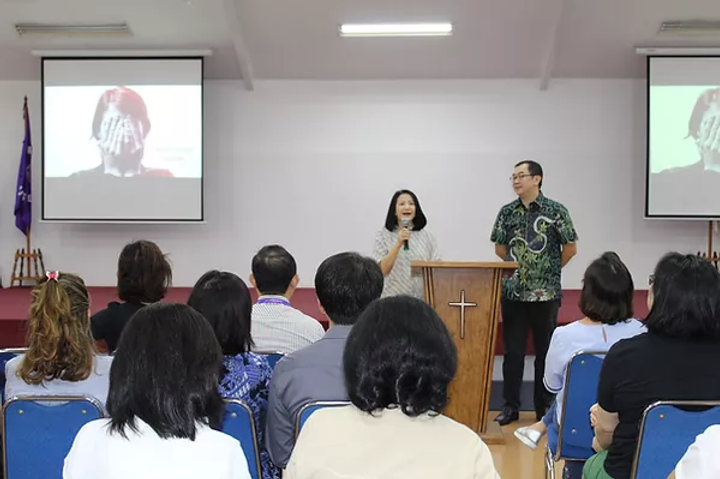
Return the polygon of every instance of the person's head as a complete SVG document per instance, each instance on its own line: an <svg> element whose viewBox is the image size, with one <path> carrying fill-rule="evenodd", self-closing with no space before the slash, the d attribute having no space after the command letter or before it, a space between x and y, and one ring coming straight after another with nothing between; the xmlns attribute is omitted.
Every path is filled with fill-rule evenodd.
<svg viewBox="0 0 720 479"><path fill-rule="evenodd" d="M90 310L89 297L84 281L76 275L63 272L48 272L45 279L33 288L31 296L31 303L28 328L28 349L18 371L18 377L29 384L38 384L55 379L70 381L80 381L88 378L92 371L96 350L90 328Z"/></svg>
<svg viewBox="0 0 720 479"><path fill-rule="evenodd" d="M92 125L92 137L96 140L103 159L106 163L123 171L129 171L137 169L140 165L144 154L145 141L151 127L146 104L140 95L132 89L125 87L117 87L105 91L101 96L97 104Z"/></svg>
<svg viewBox="0 0 720 479"><path fill-rule="evenodd" d="M188 305L203 315L209 322L221 347L223 354L227 356L234 356L251 350L254 345L251 336L251 324L252 302L248 288L238 276L232 273L213 270L202 275L194 286L188 300Z"/></svg>
<svg viewBox="0 0 720 479"><path fill-rule="evenodd" d="M541 165L535 161L529 160L523 160L515 165L513 173L511 177L513 189L519 197L523 197L531 195L537 195L542 187L544 173Z"/></svg>
<svg viewBox="0 0 720 479"><path fill-rule="evenodd" d="M126 302L143 303L153 303L163 299L172 280L172 273L170 264L158 245L150 241L144 240L139 240L126 245L121 252L118 261L117 286L119 299Z"/></svg>
<svg viewBox="0 0 720 479"><path fill-rule="evenodd" d="M354 324L359 316L371 302L379 298L383 291L384 278L378 263L374 260L352 252L344 252L332 256L324 260L318 268L315 278L315 288L320 306L333 324L348 325Z"/></svg>
<svg viewBox="0 0 720 479"><path fill-rule="evenodd" d="M594 321L612 325L632 318L633 314L634 283L630 273L625 265L615 252L606 252L590 264L584 273L582 290L579 301L580 310L586 317Z"/></svg>
<svg viewBox="0 0 720 479"><path fill-rule="evenodd" d="M111 420L110 431L127 437L127 429L137 430L137 418L146 423L162 438L184 438L195 439L198 423L216 425L220 423L224 408L218 387L223 358L221 348L207 320L190 306L172 303L155 303L139 310L133 315L123 331L111 366L109 390L106 404Z"/></svg>
<svg viewBox="0 0 720 479"><path fill-rule="evenodd" d="M415 193L406 189L395 191L392 197L389 205L385 223L385 228L390 231L394 231L397 227L402 225L403 220L407 220L412 226L412 231L421 231L427 224L427 219L420 205L418 198Z"/></svg>
<svg viewBox="0 0 720 479"><path fill-rule="evenodd" d="M387 408L399 407L407 416L418 416L425 413L441 413L448 403L448 386L455 376L457 368L457 353L451 337L446 327L435 311L425 302L406 296L399 296L381 299L374 302L363 312L348 337L343 356L344 372L348 395L352 403L361 410L369 413Z"/></svg>
<svg viewBox="0 0 720 479"><path fill-rule="evenodd" d="M720 146L718 146L720 135L717 126L720 122L720 88L712 88L704 91L698 98L695 104L688 123L688 132L687 137L692 137L697 146L699 154L706 165L720 166Z"/></svg>
<svg viewBox="0 0 720 479"><path fill-rule="evenodd" d="M720 339L720 274L710 262L695 255L674 252L666 255L659 261L651 278L648 301L650 311L644 323L650 332L683 339L710 340Z"/></svg>
<svg viewBox="0 0 720 479"><path fill-rule="evenodd" d="M265 295L284 295L289 297L297 286L299 280L297 276L297 266L294 258L286 249L279 245L269 245L262 247L253 258L252 263L252 274L250 279L252 284L259 293Z"/></svg>

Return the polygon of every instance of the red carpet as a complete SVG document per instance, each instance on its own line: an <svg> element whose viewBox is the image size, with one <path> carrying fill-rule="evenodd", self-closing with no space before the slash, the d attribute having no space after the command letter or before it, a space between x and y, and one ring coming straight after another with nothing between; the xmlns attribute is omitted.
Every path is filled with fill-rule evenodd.
<svg viewBox="0 0 720 479"><path fill-rule="evenodd" d="M0 348L15 347L21 347L26 345L26 324L30 302L30 288L8 288L0 290ZM307 314L317 319L327 328L327 320L322 314L319 309L316 296L313 288L304 288L296 291L292 299L293 305ZM559 324L565 324L580 318L581 314L577 305L580 290L566 290L559 316ZM93 313L106 307L107 303L116 299L116 289L112 287L90 287L91 307ZM186 303L191 288L178 288L171 288L165 301ZM645 305L646 291L637 291L635 299L635 317L644 317L648 311ZM502 355L502 318L501 320L496 347L496 354ZM528 346L528 354L532 354L532 345L529 339Z"/></svg>

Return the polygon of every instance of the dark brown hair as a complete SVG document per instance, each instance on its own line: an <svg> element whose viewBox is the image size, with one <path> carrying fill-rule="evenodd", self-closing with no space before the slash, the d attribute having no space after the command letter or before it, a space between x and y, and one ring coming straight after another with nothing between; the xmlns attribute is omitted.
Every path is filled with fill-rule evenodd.
<svg viewBox="0 0 720 479"><path fill-rule="evenodd" d="M145 240L139 240L126 245L119 256L118 265L118 296L122 301L140 303L153 303L163 299L172 280L172 273L170 264L158 245L153 242Z"/></svg>
<svg viewBox="0 0 720 479"><path fill-rule="evenodd" d="M583 314L591 320L612 325L632 319L633 313L634 284L631 275L626 266L615 252L606 252L591 263L584 273L583 286L579 301L579 307Z"/></svg>
<svg viewBox="0 0 720 479"><path fill-rule="evenodd" d="M53 274L56 279L44 280L33 289L28 332L28 349L17 373L18 377L29 384L37 385L55 379L70 381L80 381L88 378L91 374L96 350L90 329L89 312L89 297L84 281L76 275L70 273L58 272Z"/></svg>

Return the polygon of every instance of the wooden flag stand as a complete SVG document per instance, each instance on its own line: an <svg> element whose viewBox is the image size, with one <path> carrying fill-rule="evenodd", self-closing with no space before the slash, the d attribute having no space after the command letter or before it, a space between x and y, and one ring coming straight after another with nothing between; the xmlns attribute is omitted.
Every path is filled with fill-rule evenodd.
<svg viewBox="0 0 720 479"><path fill-rule="evenodd" d="M718 252L713 250L713 221L708 221L708 248L707 252L698 252L698 256L699 256L710 261L714 264L716 268L720 269L720 257L718 254Z"/></svg>
<svg viewBox="0 0 720 479"><path fill-rule="evenodd" d="M20 249L16 250L14 263L10 286L14 288L18 282L17 286L25 286L23 282L33 282L36 284L43 279L45 270L42 252L40 249L31 250L31 232L29 227L26 236L26 249ZM20 265L19 274L17 274L18 266L18 261ZM32 271L34 265L34 275Z"/></svg>

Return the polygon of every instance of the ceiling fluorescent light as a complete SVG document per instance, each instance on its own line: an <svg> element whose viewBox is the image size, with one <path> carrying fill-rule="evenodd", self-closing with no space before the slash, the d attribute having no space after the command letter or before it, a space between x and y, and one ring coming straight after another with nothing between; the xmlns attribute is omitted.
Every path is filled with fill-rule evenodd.
<svg viewBox="0 0 720 479"><path fill-rule="evenodd" d="M662 22L659 29L659 33L664 34L720 34L720 21L700 20L688 20L686 21L670 21Z"/></svg>
<svg viewBox="0 0 720 479"><path fill-rule="evenodd" d="M77 25L65 24L49 24L27 23L22 23L14 25L20 36L31 35L45 35L68 36L85 36L89 35L93 36L102 35L131 35L129 27L126 23L116 24L81 24Z"/></svg>
<svg viewBox="0 0 720 479"><path fill-rule="evenodd" d="M401 36L448 36L452 34L453 28L451 23L394 24L393 24L344 24L340 25L340 36L347 37L394 37Z"/></svg>

